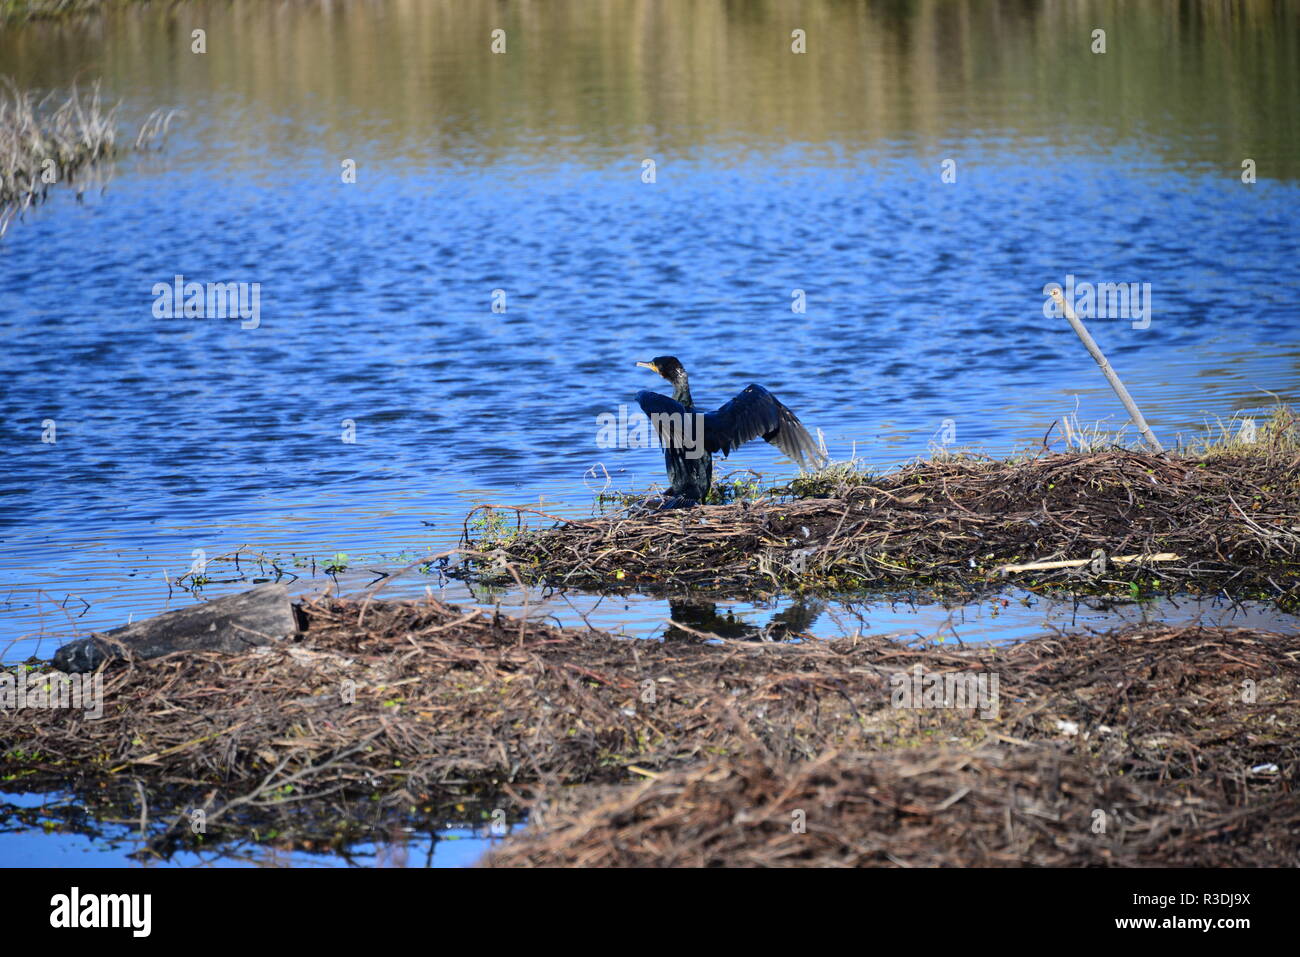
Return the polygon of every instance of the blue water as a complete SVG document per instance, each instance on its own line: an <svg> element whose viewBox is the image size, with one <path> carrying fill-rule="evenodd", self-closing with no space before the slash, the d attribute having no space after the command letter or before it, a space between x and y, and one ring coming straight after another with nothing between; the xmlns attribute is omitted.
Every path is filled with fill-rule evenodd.
<svg viewBox="0 0 1300 957"><path fill-rule="evenodd" d="M1166 445L1227 417L1300 400L1300 317L1295 282L1300 194L1288 141L1238 133L1247 118L1217 100L1199 112L1190 93L1165 112L1128 90L1072 88L1068 103L996 70L977 83L949 76L928 99L898 81L878 90L862 116L829 85L794 73L737 107L699 65L657 73L643 102L637 74L554 71L566 49L606 27L579 19L539 57L485 66L467 46L405 60L399 83L373 37L331 57L285 59L231 46L247 5L117 12L101 34L75 27L12 28L0 41L2 64L35 84L69 83L77 69L102 64L127 126L158 105L185 110L162 153L123 160L104 190L75 203L66 190L9 230L0 252L0 656L49 655L61 641L195 600L171 587L200 550L208 559L244 548L303 563L346 552L351 566L338 582L300 566L295 592L360 589L383 572L456 546L466 511L479 502L531 504L557 515L591 514L590 468L603 466L621 491L664 480L656 450L597 448L597 416L662 383L634 362L669 353L686 362L697 402L720 404L752 380L767 386L823 436L832 455L881 467L927 452L951 419L958 444L997 454L1035 446L1062 415L1118 429L1127 418L1065 322L1043 316L1046 282L1150 282L1151 326L1098 318L1089 325ZM1213 601L1089 606L1009 595L960 610L901 598L827 605L808 626L818 636L861 628L921 639L1004 640L1061 628L1147 619L1277 622L1269 609ZM488 602L649 638L663 633L673 609L656 598L473 592L441 578L408 574L384 594ZM153 288L179 274L196 281L261 283L260 320L155 318ZM210 61L174 48L167 15L187 34L196 10L212 18ZM790 475L775 449L757 442L718 466ZM1295 111L1274 115L1267 98L1252 105L1251 128L1289 137ZM718 610L759 628L787 606L721 601ZM277 44L314 25L320 9L303 4L267 34ZM401 30L403 13L373 4L377 37ZM3 837L6 858L45 861L41 846ZM1260 156L1259 182L1241 183L1240 156ZM1250 87L1250 60L1232 61L1232 88ZM342 159L357 160L357 183L340 181ZM656 159L656 182L641 181L644 158ZM791 312L794 289L805 290L807 313ZM947 158L956 159L956 183L940 180ZM505 313L491 311L496 289L506 291Z"/></svg>
<svg viewBox="0 0 1300 957"><path fill-rule="evenodd" d="M662 481L661 457L651 449L597 449L595 419L652 383L635 360L675 352L694 370L697 402L720 402L749 381L763 382L824 436L832 454L882 465L925 452L950 418L960 443L999 452L1034 444L1062 414L1121 425L1125 417L1065 323L1043 317L1043 283L1079 279L1152 282L1153 321L1144 331L1123 320L1094 320L1095 334L1163 437L1200 432L1205 420L1295 397L1300 374L1300 322L1284 272L1300 247L1290 216L1300 191L1293 183L1244 185L1204 173L1134 170L1120 157L1087 160L1043 154L1020 166L970 143L972 174L948 186L909 156L846 157L839 166L795 149L752 170L712 157L669 164L655 185L640 183L638 165L375 173L367 185L323 182L318 163L283 157L273 187L215 181L212 168L120 173L108 194L83 207L58 199L1 244L0 421L4 422L2 641L70 633L66 604L84 613L71 628L105 628L160 609L197 548L211 558L245 545L277 555L347 556L383 568L386 556L433 554L455 546L466 510L478 502L540 503L556 514L589 514L593 498L582 476L599 462L623 490ZM238 319L155 319L151 288L180 274L197 280L261 282L260 326L244 330ZM761 442L724 463L780 476L791 470ZM792 288L806 289L808 313L790 312ZM506 290L506 314L491 313L492 289ZM56 443L42 443L43 420L56 422ZM342 442L345 418L355 421L356 444Z"/></svg>
<svg viewBox="0 0 1300 957"><path fill-rule="evenodd" d="M181 868L212 866L259 867L470 867L505 838L490 835L487 829L454 825L423 835L408 827L395 827L384 840L352 844L345 855L251 842L225 843L206 850L179 850L165 857L149 852L130 822L99 824L95 837L65 830L65 819L59 812L75 804L75 797L10 793L0 790L0 864L17 867L70 867L83 868L135 866Z"/></svg>

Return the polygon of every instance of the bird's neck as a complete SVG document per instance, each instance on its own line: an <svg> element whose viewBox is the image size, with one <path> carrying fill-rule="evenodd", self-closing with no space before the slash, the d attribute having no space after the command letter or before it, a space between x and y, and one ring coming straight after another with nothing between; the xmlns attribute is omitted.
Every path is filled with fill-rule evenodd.
<svg viewBox="0 0 1300 957"><path fill-rule="evenodd" d="M687 377L683 376L679 381L674 382L673 398L688 410L694 409L693 402Z"/></svg>

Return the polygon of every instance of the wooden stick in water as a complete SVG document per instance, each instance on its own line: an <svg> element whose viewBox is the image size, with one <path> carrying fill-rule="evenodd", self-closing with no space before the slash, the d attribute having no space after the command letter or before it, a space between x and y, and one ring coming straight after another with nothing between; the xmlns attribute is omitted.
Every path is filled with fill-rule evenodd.
<svg viewBox="0 0 1300 957"><path fill-rule="evenodd" d="M1143 439L1154 452L1163 454L1164 450L1150 429L1145 419L1133 399L1084 325L1074 312L1072 306L1066 302L1060 288L1054 288L1051 293L1052 298L1101 369L1106 378L1136 426Z"/></svg>

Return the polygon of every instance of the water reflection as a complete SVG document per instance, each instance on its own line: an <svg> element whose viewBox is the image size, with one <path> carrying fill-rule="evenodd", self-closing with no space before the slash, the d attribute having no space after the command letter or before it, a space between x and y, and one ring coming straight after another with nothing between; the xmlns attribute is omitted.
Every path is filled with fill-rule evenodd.
<svg viewBox="0 0 1300 957"><path fill-rule="evenodd" d="M55 86L89 70L135 104L193 105L205 138L191 148L221 150L222 166L268 175L268 151L359 152L376 173L399 161L425 170L430 162L529 163L562 154L693 153L712 146L734 154L721 161L750 164L749 151L817 143L823 162L839 163L846 151L909 142L925 153L976 137L1049 147L1071 142L1097 153L1136 143L1149 153L1131 158L1141 164L1237 163L1250 154L1266 176L1294 178L1300 170L1300 128L1291 121L1300 92L1300 9L1285 0L1257 0L1225 4L923 0L910 3L777 0L756 4L711 0L504 0L498 3L406 0L337 3L308 0L201 2L137 5L77 22L8 26L0 31L0 64L23 85ZM207 30L207 53L191 53L191 30ZM491 53L491 33L506 30L506 54ZM791 53L793 29L805 31L807 54ZM1092 53L1097 28L1107 30L1105 54Z"/></svg>
<svg viewBox="0 0 1300 957"><path fill-rule="evenodd" d="M462 867L471 865L522 824L510 823L498 828L468 826L464 821L452 821L433 827L418 828L397 822L377 826L378 836L338 847L328 840L291 839L286 833L262 844L246 838L226 839L199 850L155 845L141 838L138 821L108 815L101 820L87 811L84 797L74 794L0 793L0 858L6 866L143 867L193 868L198 867ZM151 818L148 835L155 838L166 824Z"/></svg>
<svg viewBox="0 0 1300 957"><path fill-rule="evenodd" d="M823 611L826 603L814 599L801 598L793 601L761 625L751 623L736 616L733 610L727 609L720 614L716 603L687 599L673 599L669 601L671 623L664 632L664 638L719 638L735 640L783 641L806 636Z"/></svg>

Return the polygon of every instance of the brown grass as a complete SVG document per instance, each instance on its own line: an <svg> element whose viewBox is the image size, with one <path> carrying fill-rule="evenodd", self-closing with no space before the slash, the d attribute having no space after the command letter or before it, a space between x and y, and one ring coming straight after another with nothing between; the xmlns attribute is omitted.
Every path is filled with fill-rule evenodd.
<svg viewBox="0 0 1300 957"><path fill-rule="evenodd" d="M1045 638L1007 648L910 647L872 636L782 644L635 641L443 605L332 601L307 606L307 632L297 641L240 655L184 654L112 665L106 675L106 713L97 722L70 711L28 709L8 716L0 772L9 790L73 790L96 813L126 816L146 789L152 846L159 852L192 841L186 809L207 808L208 843L274 832L302 846L335 841L453 800L491 800L515 817L569 793L577 810L541 818L550 828L507 863L569 863L610 846L601 863L700 862L883 862L881 841L901 860L1135 864L1162 861L1220 863L1251 852L1262 862L1296 864L1294 779L1300 766L1300 637L1237 629L1145 627L1111 634ZM999 710L986 718L969 709L893 707L891 680L917 663L928 672L997 674ZM737 801L767 808L778 823L792 800L807 802L820 793L839 808L829 843L788 848L781 828L753 828L730 811ZM1022 791L1058 816L1041 824L1060 840L1028 843L1014 827L1004 844L982 836L998 809ZM1126 834L1144 835L1122 852L1077 830L1102 799L1117 801ZM894 802L932 808L926 830L885 802L867 809L834 798L866 786L897 789L912 781ZM935 797L968 786L976 795L935 811ZM902 853L910 834L931 840L942 831L950 842ZM632 792L646 775L657 775L649 789ZM345 681L356 689L353 703L344 700ZM671 836L681 852L661 852ZM631 828L612 838L602 828Z"/></svg>
<svg viewBox="0 0 1300 957"><path fill-rule="evenodd" d="M33 93L20 90L12 81L6 79L0 87L0 238L13 220L48 197L50 187L61 183L73 187L79 196L95 181L89 174L99 164L118 156L117 105L105 108L97 81L86 98L74 87L62 96L52 92L38 99ZM147 149L161 144L175 114L155 110L140 127L131 149Z"/></svg>
<svg viewBox="0 0 1300 957"><path fill-rule="evenodd" d="M546 816L547 830L511 841L485 861L490 866L682 867L737 866L901 867L1096 866L1295 866L1300 832L1300 804L1288 793L1238 809L1194 788L1164 786L1137 779L1100 776L1081 758L1050 747L1014 747L1003 744L974 749L924 747L883 754L833 753L811 762L779 762L757 754L736 760L717 760L583 803L578 795L561 795L564 808Z"/></svg>
<svg viewBox="0 0 1300 957"><path fill-rule="evenodd" d="M1058 560L1086 560L1087 567L1019 573L1014 583L1032 590L1066 586L1076 591L1134 593L1225 589L1238 596L1271 600L1288 609L1300 603L1300 452L1278 455L1225 450L1205 457L1159 456L1119 449L1089 453L1045 454L1015 463L974 457L939 457L881 475L853 471L806 478L776 496L753 502L653 512L632 508L617 514L539 528L512 521L466 529L465 544L484 555L466 567L469 574L485 581L503 580L510 572L556 587L741 595L928 587L940 591L979 591L996 585L1002 565ZM1116 556L1177 554L1177 561L1115 563ZM530 517L527 509L491 506L494 515Z"/></svg>

